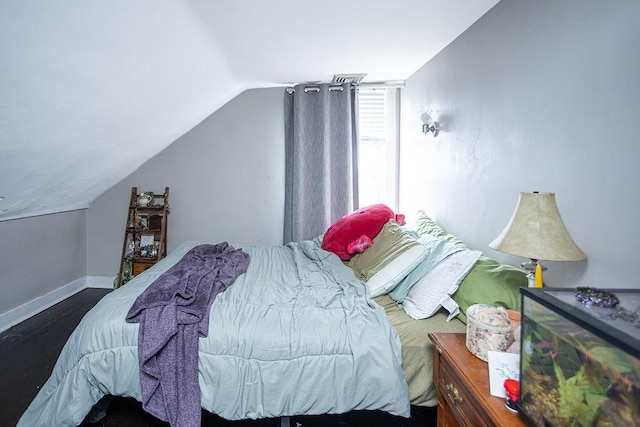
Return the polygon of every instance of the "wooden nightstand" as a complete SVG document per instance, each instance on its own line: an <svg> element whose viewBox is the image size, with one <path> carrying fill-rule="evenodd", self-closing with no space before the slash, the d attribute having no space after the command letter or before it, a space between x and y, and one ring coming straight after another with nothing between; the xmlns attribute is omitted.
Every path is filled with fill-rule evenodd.
<svg viewBox="0 0 640 427"><path fill-rule="evenodd" d="M479 359L467 350L464 333L429 333L428 335L437 350L434 362L434 381L437 389L438 409L437 415L438 427L452 427L465 426L474 427L485 426L514 427L526 425L524 419L506 408L504 399L496 397L490 395L488 368L487 363Z"/></svg>

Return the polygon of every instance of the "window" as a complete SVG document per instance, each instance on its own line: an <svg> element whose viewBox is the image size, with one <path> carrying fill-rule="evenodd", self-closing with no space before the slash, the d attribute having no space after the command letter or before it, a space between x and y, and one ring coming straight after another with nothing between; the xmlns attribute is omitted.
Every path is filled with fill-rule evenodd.
<svg viewBox="0 0 640 427"><path fill-rule="evenodd" d="M398 95L399 89L387 87L361 87L358 94L359 100L359 139L358 143L359 151L358 156L359 206L363 207L376 203L384 203L396 211L398 207Z"/></svg>

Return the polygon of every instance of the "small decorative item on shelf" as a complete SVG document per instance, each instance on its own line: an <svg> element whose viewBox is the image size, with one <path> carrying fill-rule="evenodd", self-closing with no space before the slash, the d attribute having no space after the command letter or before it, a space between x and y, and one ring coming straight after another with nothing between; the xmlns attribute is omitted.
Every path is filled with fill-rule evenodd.
<svg viewBox="0 0 640 427"><path fill-rule="evenodd" d="M134 238L134 257L140 255L140 251L141 247L140 240L141 236L139 235L135 235Z"/></svg>
<svg viewBox="0 0 640 427"><path fill-rule="evenodd" d="M147 216L139 214L135 216L135 229L138 230L144 230L148 229L148 220Z"/></svg>
<svg viewBox="0 0 640 427"><path fill-rule="evenodd" d="M153 259L157 258L158 252L158 245L154 243L155 244L150 244L142 246L141 247L140 256L144 258L149 258Z"/></svg>
<svg viewBox="0 0 640 427"><path fill-rule="evenodd" d="M128 260L127 260L123 262L121 275L120 277L116 277L114 281L114 286L117 287L121 286L128 282L133 277L132 274L132 266L130 261Z"/></svg>
<svg viewBox="0 0 640 427"><path fill-rule="evenodd" d="M140 194L139 193L137 201L138 205L138 206L145 207L153 204L153 198L154 200L153 192L144 192Z"/></svg>
<svg viewBox="0 0 640 427"><path fill-rule="evenodd" d="M134 239L130 235L127 237L128 241L126 248L125 257L129 258L134 256L136 247L135 244Z"/></svg>
<svg viewBox="0 0 640 427"><path fill-rule="evenodd" d="M147 258L157 258L157 250L153 234L148 235L142 235L140 243L140 256Z"/></svg>
<svg viewBox="0 0 640 427"><path fill-rule="evenodd" d="M148 249L149 257L154 259L157 258L158 254L158 245L156 244L151 244Z"/></svg>

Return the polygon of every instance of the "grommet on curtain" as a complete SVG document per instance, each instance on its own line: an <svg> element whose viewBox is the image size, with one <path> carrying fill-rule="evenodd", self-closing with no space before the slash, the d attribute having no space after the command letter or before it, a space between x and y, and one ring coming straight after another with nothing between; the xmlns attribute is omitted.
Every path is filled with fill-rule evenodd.
<svg viewBox="0 0 640 427"><path fill-rule="evenodd" d="M304 88L304 92L306 93L311 92L319 93L321 89L317 86L308 86ZM345 88L343 87L345 86L328 86L328 91L331 92L336 91L343 92ZM294 87L289 87L287 88L286 89L286 93L290 95L291 95L296 92ZM350 89L354 89L356 86L352 85Z"/></svg>

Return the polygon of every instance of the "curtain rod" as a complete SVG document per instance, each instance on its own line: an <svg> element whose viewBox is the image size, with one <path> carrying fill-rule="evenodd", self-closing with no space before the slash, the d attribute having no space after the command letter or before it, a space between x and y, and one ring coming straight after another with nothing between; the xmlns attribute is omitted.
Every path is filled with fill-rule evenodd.
<svg viewBox="0 0 640 427"><path fill-rule="evenodd" d="M386 81L372 82L360 83L358 86L360 87L375 88L403 88L405 85L405 81L399 80L397 81Z"/></svg>
<svg viewBox="0 0 640 427"><path fill-rule="evenodd" d="M387 81L385 82L374 82L360 83L356 85L351 84L351 89L358 88L368 88L372 89L379 88L403 88L405 85L405 81ZM319 86L311 84L304 88L305 93L310 92L319 92L320 90ZM330 85L328 89L331 91L338 90L343 91L344 88L341 84L340 86L334 85ZM291 94L295 92L294 87L289 87L286 89L288 94Z"/></svg>

